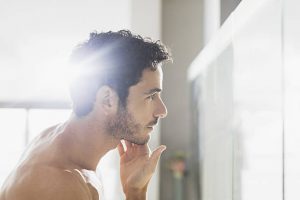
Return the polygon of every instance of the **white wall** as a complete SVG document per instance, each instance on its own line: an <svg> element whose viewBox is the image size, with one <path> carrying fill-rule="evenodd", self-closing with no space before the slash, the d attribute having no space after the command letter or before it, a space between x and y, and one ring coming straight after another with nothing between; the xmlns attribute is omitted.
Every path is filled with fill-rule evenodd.
<svg viewBox="0 0 300 200"><path fill-rule="evenodd" d="M162 23L163 41L170 47L174 59L173 63L168 64L164 69L164 85L163 98L168 109L168 116L162 120L161 127L161 141L168 147L161 158L162 162L161 169L161 190L160 195L163 200L176 199L176 191L174 178L170 169L168 168L168 164L176 152L182 152L186 155L187 171L185 178L184 176L183 193L184 199L194 200L198 200L198 177L197 173L198 168L197 163L197 141L194 137L190 127L191 123L190 112L190 100L189 87L187 79L187 69L191 62L200 51L202 46L202 16L203 4L202 0L164 0L162 8Z"/></svg>

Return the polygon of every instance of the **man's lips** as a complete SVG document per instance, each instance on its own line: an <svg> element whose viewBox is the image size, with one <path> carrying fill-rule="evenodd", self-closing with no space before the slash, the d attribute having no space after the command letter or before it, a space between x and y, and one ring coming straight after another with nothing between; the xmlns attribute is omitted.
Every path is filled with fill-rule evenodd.
<svg viewBox="0 0 300 200"><path fill-rule="evenodd" d="M155 119L155 120L149 123L147 127L149 128L153 128L156 124L157 126L158 120L159 119Z"/></svg>

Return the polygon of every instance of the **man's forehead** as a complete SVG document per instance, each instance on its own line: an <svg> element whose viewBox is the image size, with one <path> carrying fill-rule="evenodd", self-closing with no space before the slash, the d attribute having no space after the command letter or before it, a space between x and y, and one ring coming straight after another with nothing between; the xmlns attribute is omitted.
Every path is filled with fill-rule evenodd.
<svg viewBox="0 0 300 200"><path fill-rule="evenodd" d="M148 69L144 70L141 78L139 83L137 84L141 83L139 84L147 86L150 84L151 85L156 85L157 87L161 85L162 81L162 74L163 76L161 68L157 68L155 71Z"/></svg>
<svg viewBox="0 0 300 200"><path fill-rule="evenodd" d="M162 81L163 76L163 72L161 68L161 67L158 66L155 70L154 70L150 68L145 69L142 73L141 80L140 78L141 83L143 81Z"/></svg>
<svg viewBox="0 0 300 200"><path fill-rule="evenodd" d="M135 85L131 87L133 89L140 90L144 93L149 92L150 94L151 90L153 92L160 92L162 89L162 72L161 68L156 68L158 69L154 71L149 69L145 69L139 82Z"/></svg>

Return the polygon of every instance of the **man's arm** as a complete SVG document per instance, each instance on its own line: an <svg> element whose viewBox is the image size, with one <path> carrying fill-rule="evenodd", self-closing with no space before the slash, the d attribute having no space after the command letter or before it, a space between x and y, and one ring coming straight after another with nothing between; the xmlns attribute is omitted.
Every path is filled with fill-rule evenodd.
<svg viewBox="0 0 300 200"><path fill-rule="evenodd" d="M91 196L89 192L79 180L72 174L65 171L54 169L49 169L47 166L42 168L35 168L27 172L24 172L24 175L18 180L16 182L6 195L6 200L62 200L89 200Z"/></svg>
<svg viewBox="0 0 300 200"><path fill-rule="evenodd" d="M127 200L146 200L146 195L148 184L154 172L155 172L156 166L161 155L161 153L167 148L164 146L159 146L152 154L148 144L142 145L138 145L125 141L126 147L127 148L126 152L121 142L118 146L120 157L120 170L122 187L125 194Z"/></svg>

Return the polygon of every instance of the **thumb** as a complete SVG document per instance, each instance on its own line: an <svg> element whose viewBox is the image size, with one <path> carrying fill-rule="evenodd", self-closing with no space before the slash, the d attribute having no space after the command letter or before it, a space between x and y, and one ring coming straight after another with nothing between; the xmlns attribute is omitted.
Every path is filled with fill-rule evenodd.
<svg viewBox="0 0 300 200"><path fill-rule="evenodd" d="M161 155L164 150L165 152L166 146L164 145L159 146L156 150L154 150L150 157L151 164L153 168L155 168Z"/></svg>

